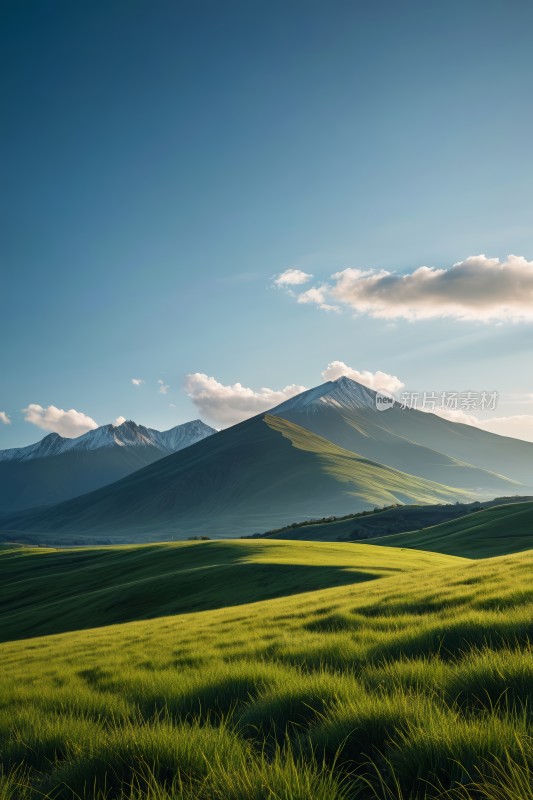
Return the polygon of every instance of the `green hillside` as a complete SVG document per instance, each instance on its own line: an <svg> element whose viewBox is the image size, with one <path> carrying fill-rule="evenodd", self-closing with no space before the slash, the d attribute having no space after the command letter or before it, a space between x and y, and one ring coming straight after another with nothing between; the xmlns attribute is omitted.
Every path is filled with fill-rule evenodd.
<svg viewBox="0 0 533 800"><path fill-rule="evenodd" d="M365 540L391 534L408 532L460 518L484 508L513 503L521 503L533 500L530 496L498 497L492 500L481 502L428 505L406 505L383 509L377 508L340 518L336 517L295 523L272 531L268 531L256 537L286 540L296 540L342 542L357 540Z"/></svg>
<svg viewBox="0 0 533 800"><path fill-rule="evenodd" d="M243 605L0 644L0 749L3 766L0 788L3 800L247 800L531 800L533 765L531 706L533 699L533 660L530 642L533 635L533 552L480 561L459 561L352 585ZM389 549L369 546L389 569L401 557Z"/></svg>
<svg viewBox="0 0 533 800"><path fill-rule="evenodd" d="M429 553L391 551L385 559L382 552L365 545L237 540L57 550L18 548L0 548L0 606L5 610L0 619L0 640L40 635L199 610L218 608L313 590L370 580L389 575L457 562L461 563L461 559Z"/></svg>
<svg viewBox="0 0 533 800"><path fill-rule="evenodd" d="M221 432L107 487L56 506L3 519L4 539L31 540L20 536L21 531L39 533L33 540L57 543L95 539L114 541L159 541L166 538L185 538L189 535L230 536L253 533L283 524L289 519L305 519L395 503L432 503L471 499L467 492L419 478L367 460L281 418L267 415L252 419Z"/></svg>
<svg viewBox="0 0 533 800"><path fill-rule="evenodd" d="M484 558L527 550L533 547L533 501L515 504L503 505L473 513L459 519L422 530L371 539L372 544L430 551L472 558Z"/></svg>

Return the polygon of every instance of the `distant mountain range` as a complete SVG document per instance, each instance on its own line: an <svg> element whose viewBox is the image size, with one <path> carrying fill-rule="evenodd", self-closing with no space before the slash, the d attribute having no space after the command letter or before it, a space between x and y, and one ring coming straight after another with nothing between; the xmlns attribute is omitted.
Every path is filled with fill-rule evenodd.
<svg viewBox="0 0 533 800"><path fill-rule="evenodd" d="M268 412L222 431L96 491L45 509L3 516L0 525L5 534L24 531L66 542L70 536L82 541L139 541L186 537L190 535L231 536L254 533L302 519L344 514L395 503L438 503L490 498L497 494L524 494L533 484L533 444L494 435L466 425L449 422L433 414L400 408L398 404L386 411L376 411L375 392L345 377L296 396Z"/></svg>
<svg viewBox="0 0 533 800"><path fill-rule="evenodd" d="M56 503L86 493L115 481L165 456L179 451L217 432L200 420L194 420L162 432L139 425L132 421L126 421L119 425L108 424L97 428L75 438L65 438L56 433L51 433L35 444L26 447L0 450L0 510L5 511L17 510Z"/></svg>

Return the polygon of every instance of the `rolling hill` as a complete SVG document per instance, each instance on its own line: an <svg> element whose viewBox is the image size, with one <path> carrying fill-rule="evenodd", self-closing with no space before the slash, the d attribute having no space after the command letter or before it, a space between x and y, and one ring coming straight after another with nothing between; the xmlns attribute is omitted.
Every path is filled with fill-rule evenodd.
<svg viewBox="0 0 533 800"><path fill-rule="evenodd" d="M252 538L263 538L287 540L336 542L361 541L392 534L410 532L463 517L482 509L500 505L522 503L533 500L531 496L498 497L490 501L431 505L406 505L361 512L343 517L334 517L291 524L279 529L268 531L262 534L255 534Z"/></svg>
<svg viewBox="0 0 533 800"><path fill-rule="evenodd" d="M56 433L51 433L35 444L26 447L0 450L0 511L4 513L57 503L104 486L130 474L172 453L177 452L214 433L213 429L198 419L162 432L139 425L132 421L126 421L119 425L106 425L74 438L63 437Z"/></svg>
<svg viewBox="0 0 533 800"><path fill-rule="evenodd" d="M531 656L533 554L528 552L484 561L457 560L373 580L240 605L0 643L0 790L3 800L74 800L80 798L127 800L250 800L389 800L393 797L445 800L530 800L533 762L531 714L533 667ZM413 553L368 545L363 548L377 555L383 569L393 569ZM285 563L310 545L285 543L269 559ZM81 603L71 624L84 626L87 619ZM323 564L323 555L312 547L315 569ZM143 593L148 604L159 600L150 590ZM199 551L213 547L208 543L194 546ZM15 596L5 610L14 611Z"/></svg>
<svg viewBox="0 0 533 800"><path fill-rule="evenodd" d="M373 538L371 544L436 552L471 558L485 558L533 549L533 501L524 503L508 504L481 510L458 519L420 530Z"/></svg>
<svg viewBox="0 0 533 800"><path fill-rule="evenodd" d="M219 608L331 587L347 585L416 570L462 562L460 558L432 553L390 551L385 558L383 551L365 545L233 540L54 550L50 549L0 546L0 605L3 611L0 623L0 640L14 639L202 610Z"/></svg>

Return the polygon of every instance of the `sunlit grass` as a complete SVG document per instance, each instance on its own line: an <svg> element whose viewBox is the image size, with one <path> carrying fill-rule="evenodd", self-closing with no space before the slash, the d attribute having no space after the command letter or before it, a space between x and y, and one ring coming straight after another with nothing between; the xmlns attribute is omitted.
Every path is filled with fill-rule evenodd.
<svg viewBox="0 0 533 800"><path fill-rule="evenodd" d="M434 797L449 800L531 800L533 764L531 707L533 699L533 552L475 562L459 561L361 583L254 603L0 644L0 747L3 765L0 800L72 799L239 800L409 800Z"/></svg>

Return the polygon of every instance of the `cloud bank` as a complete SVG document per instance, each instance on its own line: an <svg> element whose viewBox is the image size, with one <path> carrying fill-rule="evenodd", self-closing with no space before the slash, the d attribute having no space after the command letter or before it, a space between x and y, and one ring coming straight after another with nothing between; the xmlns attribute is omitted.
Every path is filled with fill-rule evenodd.
<svg viewBox="0 0 533 800"><path fill-rule="evenodd" d="M292 384L280 390L265 388L254 390L237 383L230 385L224 385L214 378L202 373L194 373L186 376L185 386L189 396L201 414L220 426L229 426L255 415L265 411L305 390L304 386Z"/></svg>
<svg viewBox="0 0 533 800"><path fill-rule="evenodd" d="M533 321L533 262L521 256L509 255L506 260L479 255L469 257L445 269L422 266L406 274L377 269L359 269L349 268L333 274L328 282L296 295L297 303L313 303L325 310L344 308L356 313L389 320L404 319L412 321L442 318L451 318L464 321L495 322L514 321ZM286 287L295 284L279 283L283 273L278 279L277 285Z"/></svg>
<svg viewBox="0 0 533 800"><path fill-rule="evenodd" d="M65 437L70 438L76 437L98 427L97 423L90 417L82 412L72 409L66 411L51 405L45 408L38 404L29 404L23 411L25 415L25 420L44 430L55 432Z"/></svg>
<svg viewBox="0 0 533 800"><path fill-rule="evenodd" d="M6 412L2 411L0 411L0 420L3 424L7 425L11 424L11 421L9 416Z"/></svg>

